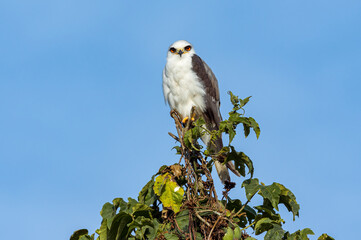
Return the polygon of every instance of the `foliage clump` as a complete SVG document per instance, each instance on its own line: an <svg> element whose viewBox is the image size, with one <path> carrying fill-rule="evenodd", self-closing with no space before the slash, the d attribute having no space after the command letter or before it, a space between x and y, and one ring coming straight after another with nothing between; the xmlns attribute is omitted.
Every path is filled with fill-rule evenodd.
<svg viewBox="0 0 361 240"><path fill-rule="evenodd" d="M265 233L264 239L275 240L305 240L314 233L308 228L291 233L283 229L284 222L279 213L279 205L283 204L293 216L293 220L298 216L300 207L293 193L281 183L274 183L266 185L253 177L254 169L252 161L245 153L237 151L232 143L237 134L237 126L242 124L244 137L248 136L252 129L258 138L260 134L260 128L257 122L251 117L246 117L244 109L250 98L241 99L229 92L233 108L228 118L220 123L219 131L209 131L204 128L204 120L200 118L193 122L189 121L184 125L181 121L181 116L175 111L171 111L171 116L175 122L177 134L168 133L180 144L174 147L180 156L179 162L169 166L162 166L140 192L137 200L129 198L127 202L120 198L115 198L112 203L105 203L100 213L103 219L100 228L91 236L86 229L77 230L69 240L94 240L97 233L97 240L146 239L170 240L183 239L197 240L206 239L218 239L231 240L236 239L249 240L256 239L250 235L256 236ZM220 200L216 192L211 174L213 163L213 158L223 162L234 161L236 169L243 177L249 176L240 186L245 189L245 203L238 199L231 199L228 194L236 184L231 182L227 183ZM203 148L198 141L205 134L209 134L213 140L225 133L229 138L229 144L223 147L219 153L213 153ZM263 204L256 206L251 206L251 200L257 195L263 199ZM333 240L326 233L317 238L323 240Z"/></svg>

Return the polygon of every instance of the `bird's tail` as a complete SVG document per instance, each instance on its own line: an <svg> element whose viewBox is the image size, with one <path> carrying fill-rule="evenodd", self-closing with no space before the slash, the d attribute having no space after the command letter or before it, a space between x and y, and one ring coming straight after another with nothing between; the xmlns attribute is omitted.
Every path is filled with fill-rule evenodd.
<svg viewBox="0 0 361 240"><path fill-rule="evenodd" d="M232 171L236 176L240 177L239 173L232 162L228 162L225 164L223 163L224 159L222 156L218 156L214 158L213 158L218 175L223 185L226 181L230 181L230 177L228 169ZM203 139L202 137L203 142L207 144L211 151L212 152L218 153L223 147L223 142L221 137L217 138L212 144L209 137L211 136L207 136L206 137L207 133Z"/></svg>
<svg viewBox="0 0 361 240"><path fill-rule="evenodd" d="M215 161L214 161L217 172L220 179L223 185L226 181L230 181L230 177L228 169L226 165L222 163L217 160Z"/></svg>

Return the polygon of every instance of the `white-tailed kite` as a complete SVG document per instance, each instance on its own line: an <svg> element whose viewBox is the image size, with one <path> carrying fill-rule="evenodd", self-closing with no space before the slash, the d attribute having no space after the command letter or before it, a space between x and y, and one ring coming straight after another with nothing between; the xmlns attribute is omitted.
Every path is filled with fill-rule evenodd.
<svg viewBox="0 0 361 240"><path fill-rule="evenodd" d="M167 57L167 62L163 72L163 91L165 99L171 108L179 112L183 118L189 117L192 107L195 106L196 115L203 117L206 123L205 126L208 130L219 130L219 124L222 119L220 112L220 97L217 79L210 68L195 52L192 45L188 42L184 40L178 40L169 47ZM241 176L235 169L233 163L229 162L223 164L214 159L217 172L223 184L230 179L228 168L238 176ZM221 137L215 141L215 146L212 150L217 153L223 146ZM207 134L202 137L202 141L209 147L211 137Z"/></svg>

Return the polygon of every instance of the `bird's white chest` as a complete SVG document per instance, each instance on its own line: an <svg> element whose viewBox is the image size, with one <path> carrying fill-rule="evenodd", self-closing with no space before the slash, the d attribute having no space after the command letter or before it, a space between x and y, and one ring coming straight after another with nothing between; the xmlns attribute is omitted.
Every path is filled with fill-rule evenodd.
<svg viewBox="0 0 361 240"><path fill-rule="evenodd" d="M204 99L205 91L203 86L195 72L192 69L191 59L190 57L181 60L177 59L173 60L169 58L163 72L163 91L165 99L169 104L171 108L176 110L184 117L189 116L192 106L196 107L202 111L205 109L205 103Z"/></svg>

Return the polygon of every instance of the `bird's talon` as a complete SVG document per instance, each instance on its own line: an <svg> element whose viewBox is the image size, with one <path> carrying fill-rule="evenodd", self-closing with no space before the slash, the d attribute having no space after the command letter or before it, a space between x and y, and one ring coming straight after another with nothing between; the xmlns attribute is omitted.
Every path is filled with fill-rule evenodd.
<svg viewBox="0 0 361 240"><path fill-rule="evenodd" d="M182 121L183 124L186 124L189 119L189 117L185 117ZM191 117L191 121L195 121L195 118L193 117Z"/></svg>
<svg viewBox="0 0 361 240"><path fill-rule="evenodd" d="M189 117L185 117L182 121L183 125L184 124L188 121Z"/></svg>

